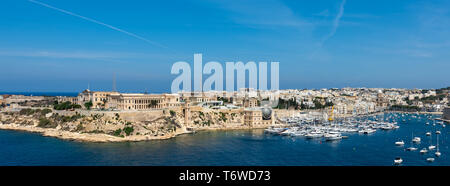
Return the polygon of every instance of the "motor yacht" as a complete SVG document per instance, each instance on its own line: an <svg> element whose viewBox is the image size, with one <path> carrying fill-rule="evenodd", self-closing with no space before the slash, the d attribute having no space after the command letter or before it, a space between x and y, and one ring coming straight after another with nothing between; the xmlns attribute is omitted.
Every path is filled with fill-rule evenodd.
<svg viewBox="0 0 450 186"><path fill-rule="evenodd" d="M323 132L319 131L312 131L310 132L305 135L305 137L310 138L318 138L323 137Z"/></svg>
<svg viewBox="0 0 450 186"><path fill-rule="evenodd" d="M326 133L324 136L326 141L330 141L343 139L342 138L342 137L341 133Z"/></svg>

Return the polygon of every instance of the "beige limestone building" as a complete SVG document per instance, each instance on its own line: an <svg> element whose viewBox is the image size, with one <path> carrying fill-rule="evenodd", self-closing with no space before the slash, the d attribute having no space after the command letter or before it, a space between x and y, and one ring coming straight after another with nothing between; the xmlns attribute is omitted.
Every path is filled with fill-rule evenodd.
<svg viewBox="0 0 450 186"><path fill-rule="evenodd" d="M92 102L92 108L97 109L103 109L126 110L138 110L157 109L161 109L178 107L181 105L182 101L178 94L151 94L129 93L110 92L100 91L91 91L87 89L82 92L76 97L59 97L57 101L62 102L68 101L73 103L78 104L84 107L84 104L88 102Z"/></svg>
<svg viewBox="0 0 450 186"><path fill-rule="evenodd" d="M108 108L116 109L121 110L138 110L157 109L172 108L181 106L181 100L177 94L123 94L118 93L109 95L107 105Z"/></svg>
<svg viewBox="0 0 450 186"><path fill-rule="evenodd" d="M270 119L265 119L263 116L263 112L261 108L249 108L244 110L244 124L248 126L255 127L266 127L271 125L274 124L274 114L272 111Z"/></svg>

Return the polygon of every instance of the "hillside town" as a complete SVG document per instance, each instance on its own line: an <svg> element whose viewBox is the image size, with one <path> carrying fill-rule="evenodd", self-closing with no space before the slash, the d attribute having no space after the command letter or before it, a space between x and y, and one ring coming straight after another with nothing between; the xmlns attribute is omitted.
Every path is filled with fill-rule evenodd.
<svg viewBox="0 0 450 186"><path fill-rule="evenodd" d="M84 90L74 97L64 96L0 95L1 110L0 119L0 129L22 130L42 133L45 135L75 140L102 142L111 141L136 141L156 139L166 139L182 134L205 130L248 129L273 127L286 125L286 118L297 116L311 117L320 121L361 116L384 112L405 112L442 114L442 120L446 121L450 120L449 99L450 87L438 89L416 89L352 88L308 90L293 89L274 91L262 91L245 88L232 93L214 91L197 93L188 92L159 94L137 93L122 93L115 91L98 91Z"/></svg>

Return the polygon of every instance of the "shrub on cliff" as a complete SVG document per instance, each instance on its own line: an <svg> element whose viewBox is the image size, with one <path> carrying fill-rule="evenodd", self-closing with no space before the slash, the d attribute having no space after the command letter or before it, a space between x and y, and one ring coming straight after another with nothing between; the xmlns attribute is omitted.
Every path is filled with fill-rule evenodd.
<svg viewBox="0 0 450 186"><path fill-rule="evenodd" d="M46 118L42 117L39 120L39 124L36 126L43 128L56 128L57 126L57 124Z"/></svg>
<svg viewBox="0 0 450 186"><path fill-rule="evenodd" d="M120 136L122 131L122 129L118 129L116 130L111 134L114 136Z"/></svg>
<svg viewBox="0 0 450 186"><path fill-rule="evenodd" d="M67 101L68 102L59 103L55 102L53 106L54 109L57 110L65 110L74 109L81 108L81 106L76 104L72 104L71 102Z"/></svg>
<svg viewBox="0 0 450 186"><path fill-rule="evenodd" d="M123 129L123 130L126 134L128 137L134 130L134 129L131 125L131 127L128 126Z"/></svg>
<svg viewBox="0 0 450 186"><path fill-rule="evenodd" d="M172 117L176 116L176 112L172 110L170 110L170 114Z"/></svg>
<svg viewBox="0 0 450 186"><path fill-rule="evenodd" d="M40 111L41 115L45 115L52 112L52 110L47 108L45 109L44 109Z"/></svg>
<svg viewBox="0 0 450 186"><path fill-rule="evenodd" d="M19 113L21 115L31 115L35 113L35 110L27 108L25 109L21 109Z"/></svg>

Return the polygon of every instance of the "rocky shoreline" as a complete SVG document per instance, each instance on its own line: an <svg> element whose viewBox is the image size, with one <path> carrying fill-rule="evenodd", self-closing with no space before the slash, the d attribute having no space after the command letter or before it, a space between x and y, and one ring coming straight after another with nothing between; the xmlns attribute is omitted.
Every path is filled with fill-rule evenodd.
<svg viewBox="0 0 450 186"><path fill-rule="evenodd" d="M53 137L65 140L85 142L95 142L99 143L114 142L133 142L155 140L161 140L173 138L179 135L185 134L189 134L194 133L185 130L168 134L163 136L133 135L135 136L118 137L105 134L79 133L75 132L63 131L55 129L51 129L43 128L32 126L26 126L15 124L0 124L0 130L12 130L29 132L42 134L42 136ZM203 128L195 131L211 131L234 130L262 129L267 127L259 127L237 126L231 126L229 127L224 127L218 128L214 127L208 128Z"/></svg>
<svg viewBox="0 0 450 186"><path fill-rule="evenodd" d="M249 126L243 124L243 115L231 113L222 113L214 111L208 112L192 112L192 122L186 123L184 115L181 111L173 111L167 113L161 112L137 112L99 113L94 111L83 113L78 111L60 112L48 109L25 109L18 112L0 112L0 130L14 130L38 133L42 135L67 140L86 142L135 142L140 141L169 139L182 134L187 134L199 131L230 130L244 130L269 127L267 126Z"/></svg>
<svg viewBox="0 0 450 186"><path fill-rule="evenodd" d="M169 139L178 135L186 133L187 132L177 132L162 136L133 136L119 137L113 136L106 134L79 133L75 132L63 131L55 129L51 129L43 128L32 126L26 126L15 124L0 124L0 129L5 130L13 130L29 132L42 134L43 136L54 137L65 140L77 141L86 142L132 142L152 140L156 140Z"/></svg>

